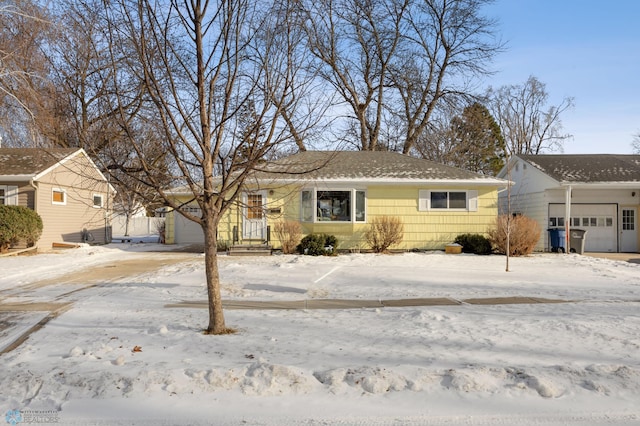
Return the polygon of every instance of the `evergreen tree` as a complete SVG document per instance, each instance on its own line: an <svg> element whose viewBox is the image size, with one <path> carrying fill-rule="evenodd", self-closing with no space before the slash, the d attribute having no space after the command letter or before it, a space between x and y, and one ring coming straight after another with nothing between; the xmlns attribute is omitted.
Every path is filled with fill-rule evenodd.
<svg viewBox="0 0 640 426"><path fill-rule="evenodd" d="M449 162L458 167L487 175L496 175L504 165L505 153L505 143L500 128L486 107L476 102L465 108L461 116L457 116L452 119L450 124L452 143L454 148L451 152Z"/></svg>

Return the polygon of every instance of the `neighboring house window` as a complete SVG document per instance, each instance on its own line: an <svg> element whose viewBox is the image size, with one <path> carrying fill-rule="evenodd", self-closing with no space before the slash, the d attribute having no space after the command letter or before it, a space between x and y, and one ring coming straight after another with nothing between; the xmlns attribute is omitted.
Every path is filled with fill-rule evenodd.
<svg viewBox="0 0 640 426"><path fill-rule="evenodd" d="M305 222L366 222L366 195L364 190L352 190L303 190L301 196L301 219Z"/></svg>
<svg viewBox="0 0 640 426"><path fill-rule="evenodd" d="M103 199L102 195L96 194L94 194L93 197L93 207L98 208L104 207L103 206Z"/></svg>
<svg viewBox="0 0 640 426"><path fill-rule="evenodd" d="M478 206L477 195L477 191L473 190L457 191L447 191L441 190L437 191L425 190L419 190L419 211L441 210L462 211L477 211Z"/></svg>
<svg viewBox="0 0 640 426"><path fill-rule="evenodd" d="M0 205L18 205L18 186L0 185Z"/></svg>
<svg viewBox="0 0 640 426"><path fill-rule="evenodd" d="M570 223L572 227L613 227L613 216L600 216L598 217L572 217ZM549 224L552 227L565 227L565 222L564 217L550 217Z"/></svg>
<svg viewBox="0 0 640 426"><path fill-rule="evenodd" d="M53 188L52 193L52 203L58 205L66 205L66 191L62 189L57 188Z"/></svg>

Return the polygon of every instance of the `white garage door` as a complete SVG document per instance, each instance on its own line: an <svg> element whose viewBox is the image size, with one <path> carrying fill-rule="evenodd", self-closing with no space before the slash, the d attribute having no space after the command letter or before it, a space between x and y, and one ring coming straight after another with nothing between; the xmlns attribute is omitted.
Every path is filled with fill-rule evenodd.
<svg viewBox="0 0 640 426"><path fill-rule="evenodd" d="M598 252L617 252L617 204L571 204L571 228L582 229L588 232L585 237L585 251ZM565 208L564 204L551 204L549 207L550 226L564 226L564 220Z"/></svg>
<svg viewBox="0 0 640 426"><path fill-rule="evenodd" d="M176 211L175 218L175 242L178 244L202 244L204 241L204 236L200 225L187 219ZM201 213L200 209L190 207L190 212L196 216L201 216Z"/></svg>

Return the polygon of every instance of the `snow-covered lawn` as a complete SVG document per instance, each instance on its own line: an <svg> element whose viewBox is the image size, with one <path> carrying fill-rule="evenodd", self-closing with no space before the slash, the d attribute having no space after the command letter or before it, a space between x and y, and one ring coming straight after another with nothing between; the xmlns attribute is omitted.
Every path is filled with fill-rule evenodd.
<svg viewBox="0 0 640 426"><path fill-rule="evenodd" d="M205 300L203 256L195 253L192 260L138 277L104 284L75 294L74 306L28 339L21 347L1 357L0 410L20 410L25 416L48 412L62 424L210 424L214 425L359 424L419 425L426 424L536 424L545 425L640 424L640 265L576 255L543 254L511 259L510 272L505 272L504 256L447 255L443 253L410 253L399 255L352 254L329 258L276 255L269 257L220 257L223 296L226 300L381 299L445 297L457 300L488 297L527 296L571 301L557 304L439 306L340 310L226 310L226 322L239 332L225 336L205 336L200 332L207 322L207 309L165 307L175 302ZM0 259L0 289L31 282L74 268L127 257L131 251L150 250L155 245L115 244L104 247L86 247L60 254Z"/></svg>

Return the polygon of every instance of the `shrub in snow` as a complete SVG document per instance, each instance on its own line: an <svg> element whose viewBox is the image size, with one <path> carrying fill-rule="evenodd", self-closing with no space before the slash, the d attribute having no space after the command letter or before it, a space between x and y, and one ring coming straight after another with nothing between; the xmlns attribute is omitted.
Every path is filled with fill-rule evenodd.
<svg viewBox="0 0 640 426"><path fill-rule="evenodd" d="M6 205L0 205L0 252L5 252L13 245L23 240L29 248L33 246L41 236L43 225L40 216L34 211L24 206Z"/></svg>
<svg viewBox="0 0 640 426"><path fill-rule="evenodd" d="M365 232L364 236L366 241L375 253L386 253L390 247L401 243L403 239L404 229L403 223L399 217L382 216L380 217L375 217L372 221L369 228Z"/></svg>
<svg viewBox="0 0 640 426"><path fill-rule="evenodd" d="M300 242L302 234L302 229L300 223L296 221L281 221L276 223L275 224L274 229L275 233L281 244L282 252L285 254L291 254L295 253L297 247Z"/></svg>
<svg viewBox="0 0 640 426"><path fill-rule="evenodd" d="M501 215L496 219L496 223L488 232L490 241L498 253L503 254L507 254L507 234L509 237L509 252L510 256L518 256L527 255L532 253L540 238L541 232L538 222L530 218L523 215L518 215L514 216L508 215Z"/></svg>
<svg viewBox="0 0 640 426"><path fill-rule="evenodd" d="M297 248L298 253L315 256L324 255L332 255L337 254L337 239L334 235L320 234L310 234L303 238Z"/></svg>
<svg viewBox="0 0 640 426"><path fill-rule="evenodd" d="M481 255L487 255L492 253L492 246L490 241L484 236L480 234L474 234L469 233L465 234L458 235L454 241L454 243L462 245L462 251L465 253L469 253Z"/></svg>

